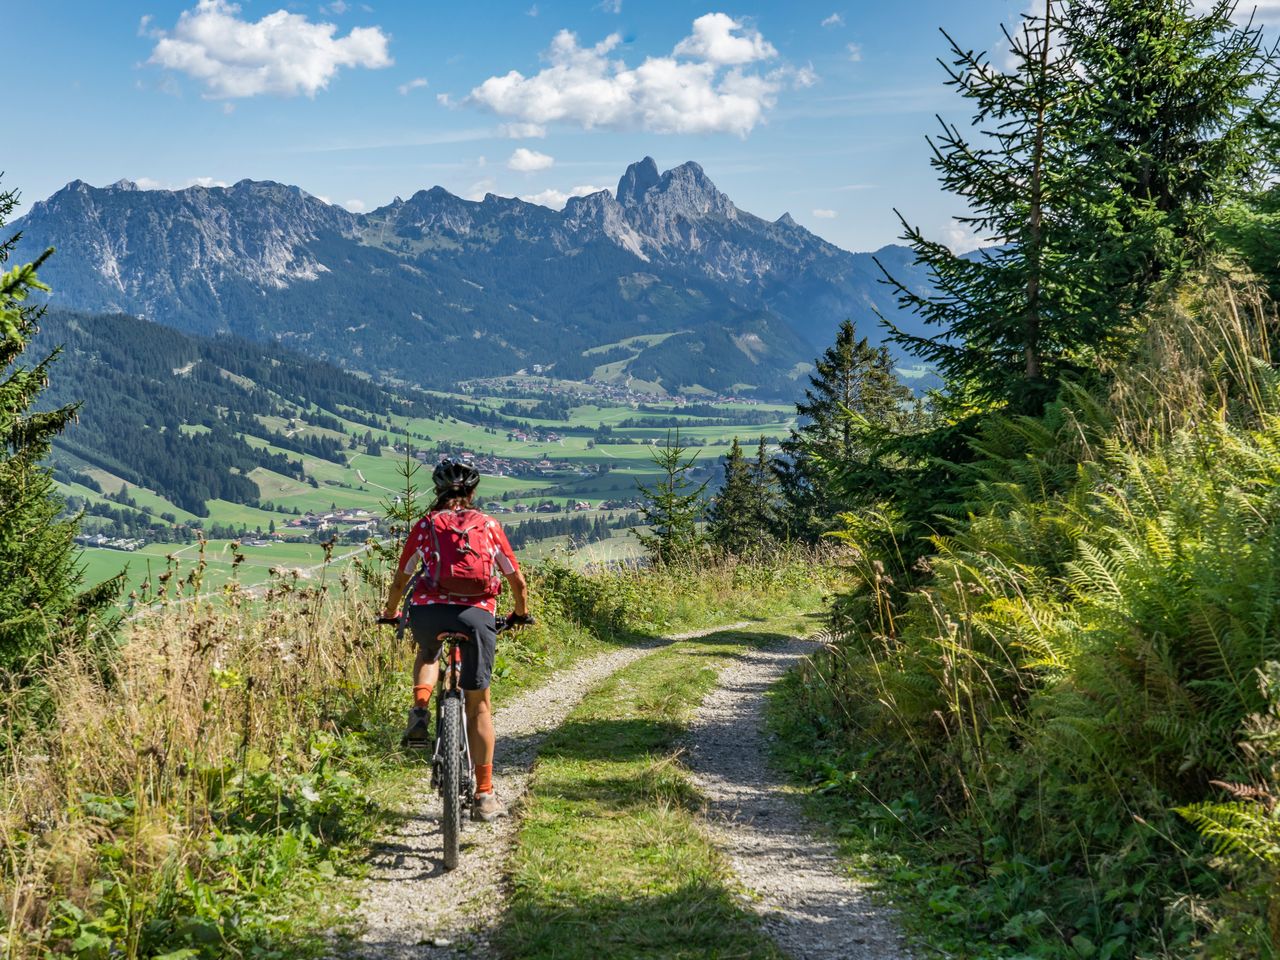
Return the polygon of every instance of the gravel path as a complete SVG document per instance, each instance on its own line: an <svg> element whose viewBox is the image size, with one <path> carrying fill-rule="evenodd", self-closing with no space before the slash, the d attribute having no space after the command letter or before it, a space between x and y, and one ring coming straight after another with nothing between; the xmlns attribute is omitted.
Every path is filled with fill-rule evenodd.
<svg viewBox="0 0 1280 960"><path fill-rule="evenodd" d="M497 741L494 772L496 789L515 815L490 824L467 822L458 868L447 874L442 867L438 797L425 790L415 798L400 832L373 852L371 870L359 913L366 932L349 956L366 960L422 960L460 956L487 957L489 932L501 915L504 898L504 868L514 843L519 809L538 748L549 732L558 727L591 687L628 664L674 641L746 626L742 623L666 638L604 654L553 676L543 687L527 692L494 712Z"/></svg>
<svg viewBox="0 0 1280 960"><path fill-rule="evenodd" d="M813 642L795 640L767 649L747 650L722 671L718 688L704 700L690 729L690 763L696 783L708 801L709 824L717 844L724 850L770 935L792 960L904 960L911 956L889 910L874 901L867 885L851 879L838 861L834 845L807 830L801 809L768 765L764 724L765 692L783 673L819 647Z"/></svg>

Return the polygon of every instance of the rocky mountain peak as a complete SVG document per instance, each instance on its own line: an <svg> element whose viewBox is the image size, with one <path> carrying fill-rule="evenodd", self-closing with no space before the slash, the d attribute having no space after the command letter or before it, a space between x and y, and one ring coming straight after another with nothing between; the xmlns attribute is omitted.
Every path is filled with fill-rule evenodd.
<svg viewBox="0 0 1280 960"><path fill-rule="evenodd" d="M660 175L657 165L652 157L646 156L643 160L630 164L619 182L616 194L617 201L624 206L634 206L639 204L648 190L659 183Z"/></svg>
<svg viewBox="0 0 1280 960"><path fill-rule="evenodd" d="M780 226L792 228L799 226L792 216L789 212L786 212L774 222Z"/></svg>

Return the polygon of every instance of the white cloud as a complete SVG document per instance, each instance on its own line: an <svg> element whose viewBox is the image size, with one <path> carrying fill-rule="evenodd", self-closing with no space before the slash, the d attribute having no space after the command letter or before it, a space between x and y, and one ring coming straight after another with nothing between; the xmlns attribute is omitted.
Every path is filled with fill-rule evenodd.
<svg viewBox="0 0 1280 960"><path fill-rule="evenodd" d="M348 199L342 205L349 211L357 214L366 212L368 209L367 205L363 200L357 199Z"/></svg>
<svg viewBox="0 0 1280 960"><path fill-rule="evenodd" d="M597 8L607 13L611 13L615 15L621 15L623 0L602 0L597 6Z"/></svg>
<svg viewBox="0 0 1280 960"><path fill-rule="evenodd" d="M520 147L513 152L506 165L509 169L521 172L530 172L548 169L555 163L554 158L546 154Z"/></svg>
<svg viewBox="0 0 1280 960"><path fill-rule="evenodd" d="M693 24L693 33L678 44L673 51L676 56L683 56L719 65L739 65L772 58L777 55L777 51L757 30L747 27L723 13L710 13L696 19Z"/></svg>
<svg viewBox="0 0 1280 960"><path fill-rule="evenodd" d="M837 217L837 213L835 210L819 208L812 211L813 216L820 219L833 219Z"/></svg>
<svg viewBox="0 0 1280 960"><path fill-rule="evenodd" d="M828 28L839 27L844 25L844 21L842 16L839 12L834 12L821 21L821 27Z"/></svg>
<svg viewBox="0 0 1280 960"><path fill-rule="evenodd" d="M476 201L483 200L485 195L492 192L496 184L494 180L490 178L484 178L474 183L473 183L464 196L465 199Z"/></svg>
<svg viewBox="0 0 1280 960"><path fill-rule="evenodd" d="M377 27L354 27L346 36L336 37L337 27L329 23L313 23L304 15L278 10L255 22L239 19L240 6L227 0L199 0L195 8L182 12L172 32L157 31L158 40L148 62L189 75L203 84L207 99L243 98L264 94L316 96L343 67L383 68L393 63L387 51L389 38Z"/></svg>
<svg viewBox="0 0 1280 960"><path fill-rule="evenodd" d="M500 130L503 136L512 139L534 138L539 139L546 137L547 131L544 125L533 123L512 123L500 125Z"/></svg>
<svg viewBox="0 0 1280 960"><path fill-rule="evenodd" d="M860 44L850 42L845 46L848 54L848 59L852 62L860 62L862 59L862 48Z"/></svg>
<svg viewBox="0 0 1280 960"><path fill-rule="evenodd" d="M955 255L964 255L987 245L987 242L978 236L969 225L954 221L942 230L942 241Z"/></svg>
<svg viewBox="0 0 1280 960"><path fill-rule="evenodd" d="M228 182L206 176L192 177L177 183L163 181L148 177L138 177L133 181L140 190L178 190L196 186L207 188L225 188L229 186Z"/></svg>
<svg viewBox="0 0 1280 960"><path fill-rule="evenodd" d="M450 93L441 93L436 95L437 102L442 106L448 108L452 108L455 106Z"/></svg>
<svg viewBox="0 0 1280 960"><path fill-rule="evenodd" d="M785 84L808 85L816 79L812 71L783 66L765 73L744 70L746 64L776 57L777 50L757 32L722 14L708 14L694 22L694 34L679 43L670 56L649 57L634 69L608 55L622 42L621 34L613 33L592 47L581 47L575 34L565 29L556 35L546 55L550 65L528 78L514 70L502 76L493 76L471 91L467 101L518 121L542 125L559 121L588 128L640 129L658 133L698 133L725 132L744 136L763 120Z"/></svg>
<svg viewBox="0 0 1280 960"><path fill-rule="evenodd" d="M547 189L535 194L521 196L520 199L557 210L562 209L571 197L585 196L603 191L608 191L607 187L588 185L579 185L571 188L567 193L553 188Z"/></svg>
<svg viewBox="0 0 1280 960"><path fill-rule="evenodd" d="M535 3L526 11L526 15L532 18L536 18L539 14L539 9L537 4Z"/></svg>
<svg viewBox="0 0 1280 960"><path fill-rule="evenodd" d="M141 37L150 36L152 32L150 25L154 18L152 14L145 14L140 17L137 29L137 36Z"/></svg>
<svg viewBox="0 0 1280 960"><path fill-rule="evenodd" d="M819 79L818 75L810 63L809 64L795 71L793 82L796 88L806 88L811 87L817 83Z"/></svg>
<svg viewBox="0 0 1280 960"><path fill-rule="evenodd" d="M398 86L397 89L400 95L404 96L414 90L427 87L429 84L426 78L418 77Z"/></svg>
<svg viewBox="0 0 1280 960"><path fill-rule="evenodd" d="M1262 0L1262 2L1252 3L1247 0L1242 0L1236 7L1234 17L1235 21L1240 24L1248 23L1252 19L1255 25L1280 26L1280 3L1275 0ZM1215 5L1215 0L1193 0L1193 7L1197 13L1204 13L1212 10Z"/></svg>
<svg viewBox="0 0 1280 960"><path fill-rule="evenodd" d="M336 15L341 15L347 12L350 8L349 4L342 0L335 0L327 5L323 5L319 8L321 12Z"/></svg>

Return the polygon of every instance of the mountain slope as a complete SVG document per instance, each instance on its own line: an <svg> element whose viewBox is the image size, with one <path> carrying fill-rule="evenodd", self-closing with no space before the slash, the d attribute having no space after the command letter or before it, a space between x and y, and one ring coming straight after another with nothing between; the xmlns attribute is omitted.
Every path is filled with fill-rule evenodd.
<svg viewBox="0 0 1280 960"><path fill-rule="evenodd" d="M790 394L796 369L827 343L836 324L847 315L871 332L878 309L892 315L895 306L869 255L843 252L785 217L771 223L739 209L691 162L662 173L648 157L628 168L616 189L570 200L562 212L492 194L475 203L436 187L359 216L280 183L242 181L231 187L146 192L125 181L100 189L76 180L14 224L24 234L19 259L54 245L59 251L41 274L54 287L54 303L79 309L135 313L177 329L202 334L226 331L257 340L274 340L351 369L437 387L460 379L513 372L538 363L572 379L591 375L598 364L586 351L640 335L676 334L684 349L643 347L612 372L659 380L668 390L755 387L768 394ZM908 280L919 281L904 250L881 251Z"/></svg>
<svg viewBox="0 0 1280 960"><path fill-rule="evenodd" d="M130 483L149 488L196 516L207 516L209 498L256 506L260 490L249 474L259 467L301 481L306 479L299 454L344 463L339 435L299 437L272 422L338 426L337 415L373 423L389 414L430 415L432 404L446 404L420 395L404 399L346 372L288 351L227 336L205 339L124 315L92 315L53 309L44 316L33 354L61 347L55 375L41 401L45 404L82 403L77 424L54 441L55 459L99 468Z"/></svg>

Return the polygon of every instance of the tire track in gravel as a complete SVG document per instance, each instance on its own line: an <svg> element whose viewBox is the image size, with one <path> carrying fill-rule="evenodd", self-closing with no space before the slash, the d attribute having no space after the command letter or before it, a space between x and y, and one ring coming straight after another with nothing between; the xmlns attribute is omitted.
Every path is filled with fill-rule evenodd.
<svg viewBox="0 0 1280 960"><path fill-rule="evenodd" d="M446 873L441 862L440 807L438 796L428 791L426 768L421 775L422 790L407 811L407 820L397 834L377 847L370 858L371 868L358 913L365 932L345 955L353 960L440 960L451 957L488 955L490 932L501 916L505 900L505 866L514 847L520 811L538 749L547 735L561 724L590 688L629 664L677 641L745 627L745 622L661 638L597 656L584 663L553 675L547 683L494 710L497 739L494 774L496 788L513 815L490 824L467 821L458 868Z"/></svg>
<svg viewBox="0 0 1280 960"><path fill-rule="evenodd" d="M749 906L761 916L765 929L792 960L906 960L912 956L889 908L875 901L869 884L852 879L839 860L834 845L809 828L798 803L769 764L765 716L765 693L785 672L821 646L816 642L794 639L782 645L746 650L722 670L717 688L704 699L689 729L689 763L696 785L708 802L708 826L717 845L728 857L735 874L746 889Z"/></svg>

